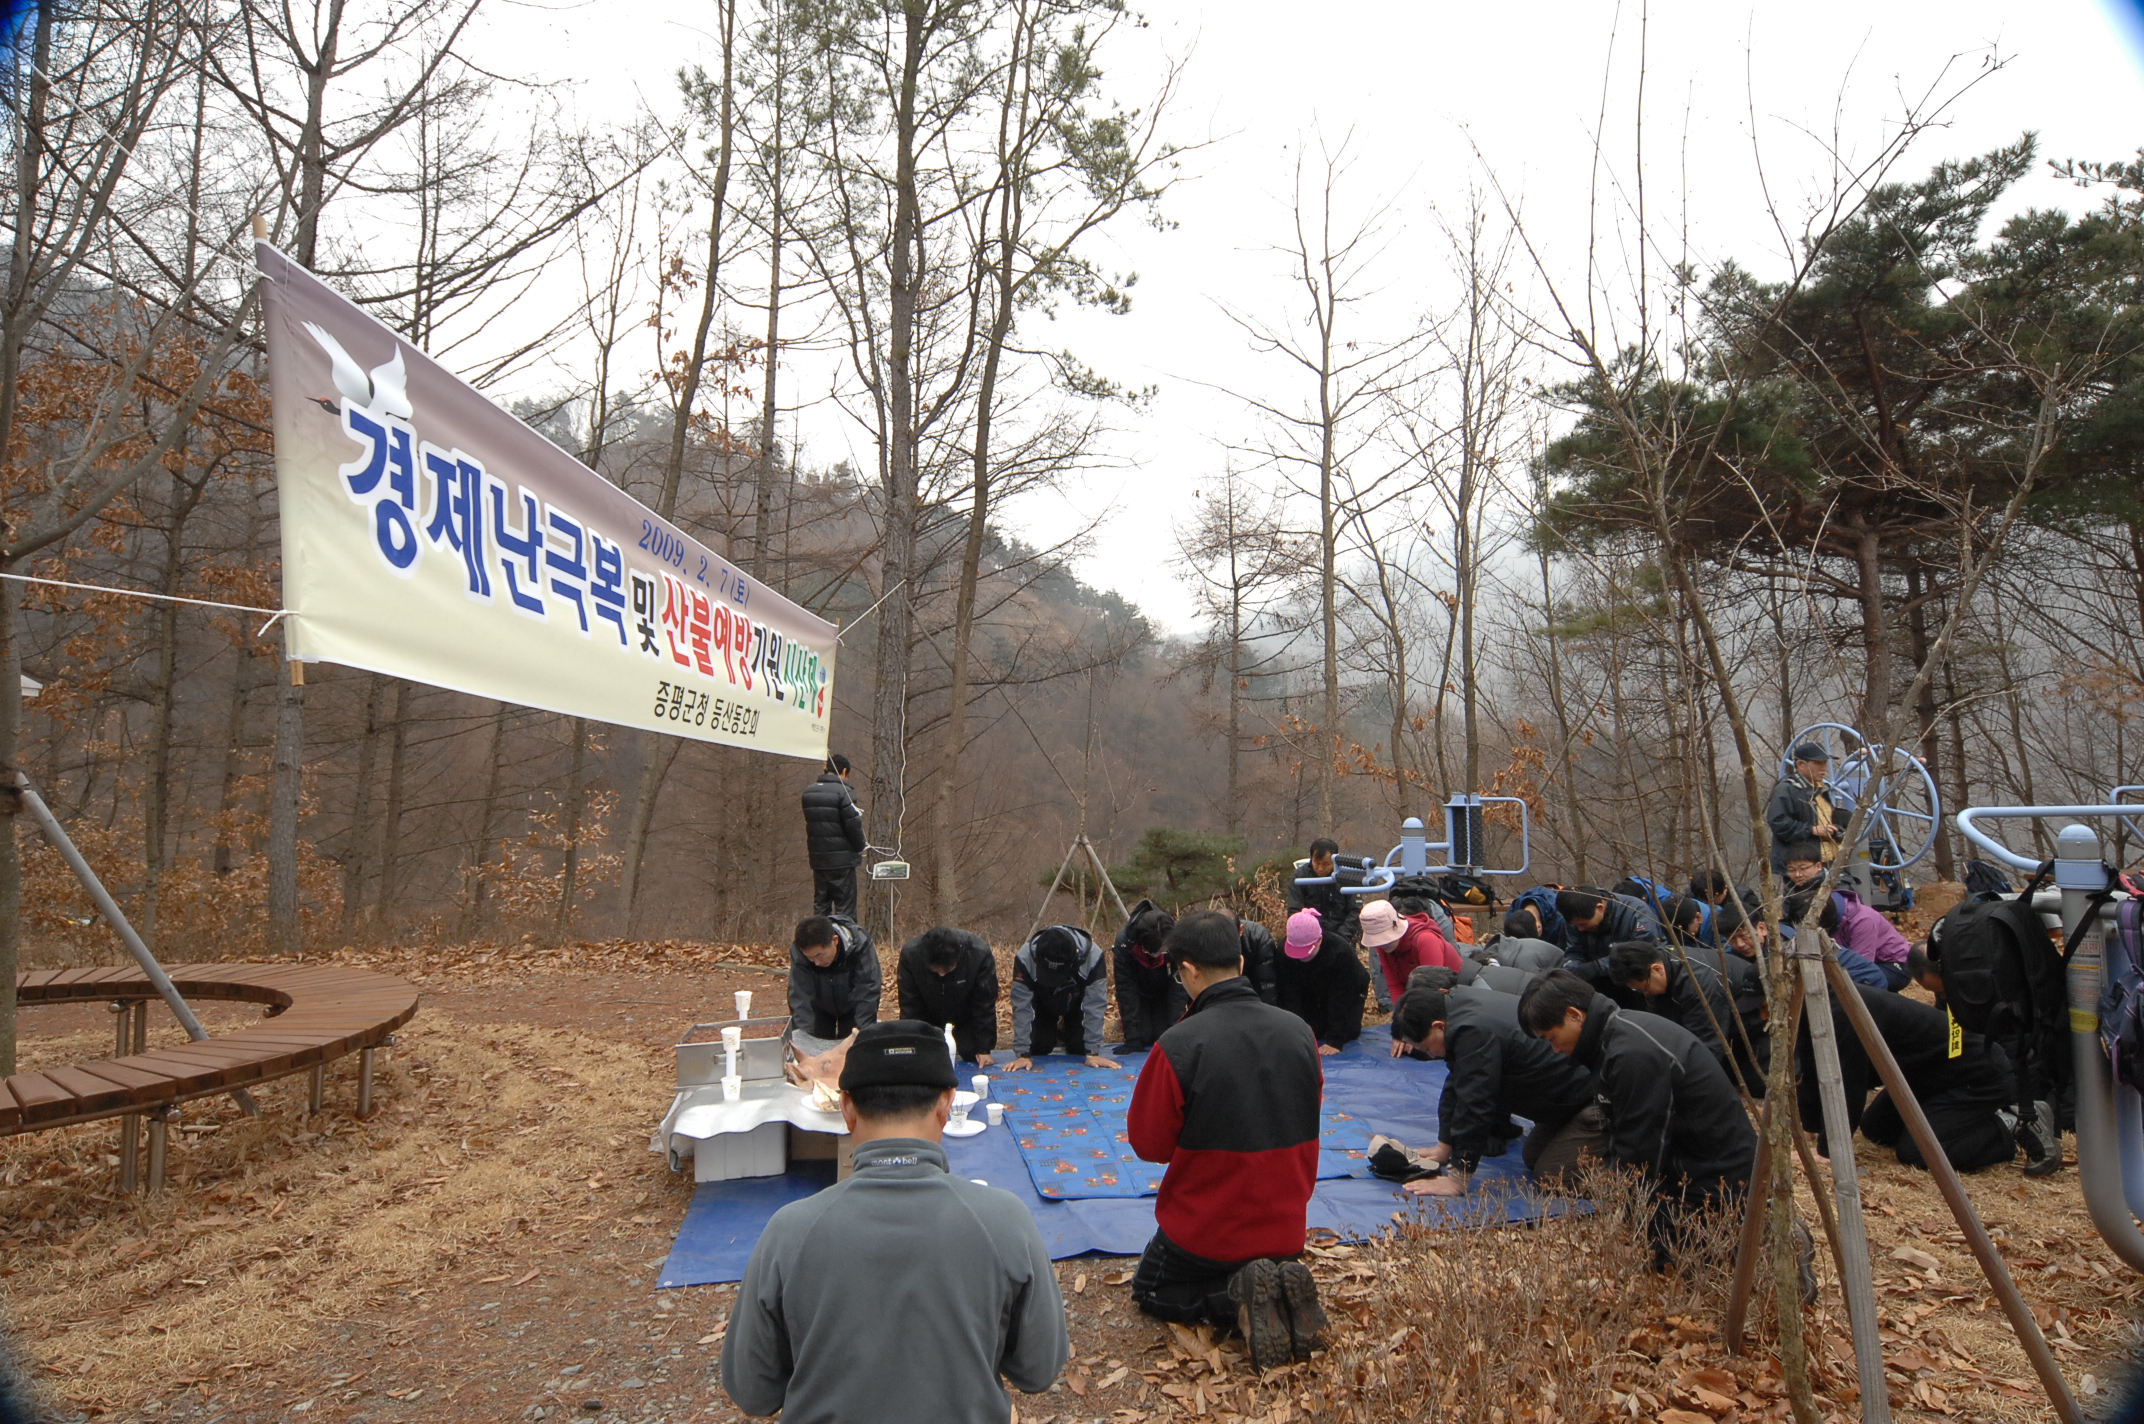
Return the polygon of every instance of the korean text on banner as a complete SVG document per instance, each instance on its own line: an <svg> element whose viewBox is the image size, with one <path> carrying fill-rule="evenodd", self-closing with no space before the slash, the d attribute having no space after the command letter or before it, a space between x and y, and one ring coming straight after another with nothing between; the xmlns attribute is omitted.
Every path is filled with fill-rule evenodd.
<svg viewBox="0 0 2144 1424"><path fill-rule="evenodd" d="M621 725L802 757L826 755L835 649L835 628L756 582L479 394L266 243L255 245L263 277L282 528L284 591L294 657L349 665L477 695Z"/></svg>

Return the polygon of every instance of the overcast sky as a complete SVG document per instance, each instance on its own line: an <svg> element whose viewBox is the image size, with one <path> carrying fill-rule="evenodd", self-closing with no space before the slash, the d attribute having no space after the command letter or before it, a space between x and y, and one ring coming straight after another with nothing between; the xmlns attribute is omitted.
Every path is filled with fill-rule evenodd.
<svg viewBox="0 0 2144 1424"><path fill-rule="evenodd" d="M1384 242L1369 321L1397 330L1448 295L1439 218L1464 212L1470 187L1493 184L1523 203L1526 226L1557 283L1575 282L1583 266L1596 139L1600 140L1603 230L1619 221L1635 172L1636 87L1643 48L1647 207L1703 265L1731 256L1763 272L1775 269L1781 240L1768 219L1758 160L1778 205L1795 218L1833 185L1832 148L1863 161L1893 136L1900 117L1932 89L1954 92L1997 55L2004 63L1951 108L1946 129L1924 136L1897 174L1918 178L1938 159L1979 153L2034 129L2044 157L2124 158L2144 143L2144 48L2134 6L2112 0L2047 0L2029 7L1975 0L1806 0L1742 10L1705 0L1504 6L1356 2L1318 10L1257 0L1155 0L1143 7L1149 28L1126 34L1106 61L1113 93L1143 103L1173 56L1184 64L1167 131L1196 150L1167 202L1168 232L1128 223L1110 236L1108 258L1140 275L1129 317L1069 319L1046 338L1128 385L1160 387L1149 409L1120 419L1112 469L1087 477L1073 497L1080 508L1114 511L1082 575L1131 597L1167 628L1189 623L1190 600L1167 562L1174 528L1253 423L1235 392L1288 400L1288 372L1254 355L1223 307L1281 321L1294 297L1272 244L1284 235L1297 153L1344 145L1352 161L1338 206L1341 216L1377 220ZM513 48L545 77L574 79L583 114L630 113L637 96L669 112L674 65L711 51L693 8L644 0L603 0L583 6L511 12ZM871 463L865 435L829 419L804 430L807 460ZM2015 206L2086 207L2099 200L2042 172L2020 185ZM1011 515L1040 534L1060 524L1065 512L1038 503Z"/></svg>

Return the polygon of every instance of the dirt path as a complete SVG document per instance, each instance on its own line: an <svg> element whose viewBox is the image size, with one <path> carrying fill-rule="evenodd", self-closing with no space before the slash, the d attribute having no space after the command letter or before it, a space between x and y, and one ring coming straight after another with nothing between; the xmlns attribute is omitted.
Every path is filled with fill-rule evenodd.
<svg viewBox="0 0 2144 1424"><path fill-rule="evenodd" d="M242 1119L225 1099L190 1106L172 1154L172 1188L156 1199L114 1193L113 1128L100 1124L0 1141L5 1216L0 1288L13 1338L62 1419L424 1421L736 1419L714 1376L729 1287L655 1291L654 1281L692 1190L647 1150L648 1134L669 1098L676 1031L743 988L778 995L773 949L675 947L660 955L479 953L418 972L414 958L354 957L421 982L424 1005L380 1066L377 1114L355 1120L353 1064L331 1070L326 1111L307 1119L301 1078L263 1090L261 1119ZM1922 1174L1871 1162L1867 1187L1889 1338L1905 1355L1900 1417L2037 1418L2026 1371ZM1121 1261L1061 1262L1076 1364L1051 1394L1019 1401L1023 1421L1115 1418L1118 1424L1174 1413L1277 1421L1322 1415L1334 1396L1328 1364L1253 1383L1230 1349L1162 1331L1130 1311ZM2072 1378L2109 1378L2131 1343L2137 1284L2096 1242L2076 1197L2074 1173L2037 1183L2000 1168L1972 1179L1972 1189L2060 1345ZM1777 1413L1761 1390L1728 1411L1677 1415L1675 1376L1704 1366L1702 1342L1619 1364L1616 1418L1754 1418ZM1317 1260L1334 1292L1347 1292L1347 1338L1358 1343L1435 1327L1350 1251ZM109 1054L109 1017L93 1006L26 1013L25 1060L54 1064ZM1638 1288L1617 1306L1641 1325L1668 1307ZM1558 1419L1604 1418L1602 1405L1550 1410ZM1812 1323L1819 1340L1845 1333L1829 1314ZM1894 1257L1902 1245L1937 1263Z"/></svg>

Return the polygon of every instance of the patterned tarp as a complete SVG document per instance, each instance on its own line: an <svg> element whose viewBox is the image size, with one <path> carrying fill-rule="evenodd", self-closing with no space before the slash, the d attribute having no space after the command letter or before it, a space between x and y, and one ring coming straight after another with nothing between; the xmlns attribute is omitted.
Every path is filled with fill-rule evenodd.
<svg viewBox="0 0 2144 1424"><path fill-rule="evenodd" d="M1045 1057L1033 1071L995 1076L992 1091L1005 1108L1005 1123L1019 1147L1038 1194L1052 1200L1145 1196L1158 1191L1164 1165L1138 1160L1129 1143L1126 1122L1132 1091L1147 1055L1139 1054L1119 1058L1122 1069L1095 1069L1072 1057ZM1369 1127L1336 1098L1331 1067L1342 1060L1328 1057L1328 1089L1323 1111L1318 1178L1369 1176L1366 1164ZM1388 1059L1384 1076L1406 1075L1417 1092L1428 1091L1430 1100L1422 1105L1434 1123L1435 1090L1424 1073L1406 1074L1406 1069L1426 1069L1429 1065Z"/></svg>

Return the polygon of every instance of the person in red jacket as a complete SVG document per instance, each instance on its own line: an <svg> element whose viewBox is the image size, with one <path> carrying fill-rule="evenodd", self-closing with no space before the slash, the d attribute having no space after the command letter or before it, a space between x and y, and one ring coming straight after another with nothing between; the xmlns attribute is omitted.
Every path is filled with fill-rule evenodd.
<svg viewBox="0 0 2144 1424"><path fill-rule="evenodd" d="M1158 1227L1134 1272L1130 1293L1141 1310L1163 1320L1238 1326L1249 1344L1252 1365L1260 1370L1308 1358L1328 1327L1310 1273L1297 1259L1305 1244L1307 1205L1316 1181L1323 1076L1316 1039L1301 1017L1263 1002L1244 973L1235 922L1219 912L1201 911L1179 919L1164 943L1168 959L1192 999L1185 1016L1161 1035L1140 1073L1128 1114L1129 1141L1140 1158L1167 1164L1154 1209Z"/></svg>
<svg viewBox="0 0 2144 1424"><path fill-rule="evenodd" d="M1363 945L1373 951L1395 1005L1405 994L1408 977L1415 968L1429 966L1448 968L1457 974L1463 964L1432 916L1425 912L1403 917L1389 901L1376 901L1364 907L1359 915Z"/></svg>

